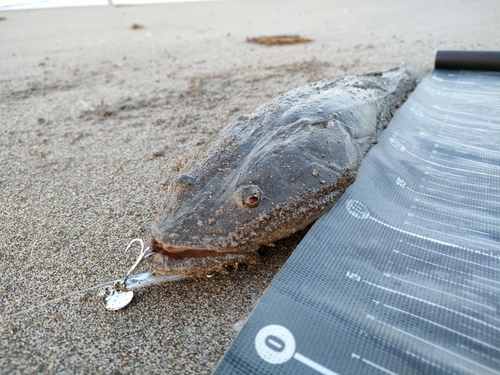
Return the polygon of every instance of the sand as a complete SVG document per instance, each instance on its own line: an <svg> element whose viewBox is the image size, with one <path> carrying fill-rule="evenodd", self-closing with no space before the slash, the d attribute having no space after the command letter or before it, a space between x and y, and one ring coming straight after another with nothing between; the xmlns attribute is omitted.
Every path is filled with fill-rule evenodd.
<svg viewBox="0 0 500 375"><path fill-rule="evenodd" d="M443 1L425 0L413 1L288 0L264 1L178 3L145 6L80 8L2 12L0 26L0 367L1 373L112 373L210 374L237 334L234 324L247 317L274 275L294 249L303 233L281 242L275 249L264 249L260 264L215 277L183 281L141 290L126 309L116 312L105 311L96 295L101 284L121 277L135 260L135 253L123 254L128 241L137 237L147 239L149 227L165 199L167 188L180 167L214 137L230 121L287 90L324 78L387 69L405 62L414 77L423 77L432 67L436 49L499 49L500 4L497 0ZM313 39L312 43L270 47L245 42L247 36L294 34Z"/></svg>

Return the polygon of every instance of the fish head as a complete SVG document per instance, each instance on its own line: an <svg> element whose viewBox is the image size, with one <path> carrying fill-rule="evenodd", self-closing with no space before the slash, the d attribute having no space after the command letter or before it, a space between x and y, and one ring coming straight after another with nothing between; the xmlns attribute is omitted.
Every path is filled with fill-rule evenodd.
<svg viewBox="0 0 500 375"><path fill-rule="evenodd" d="M265 131L267 122L281 122L275 118L252 118L242 117L234 123L201 153L193 164L184 169L168 188L165 207L151 228L151 244L152 254L146 260L156 273L201 275L241 263L254 263L258 258L258 249L264 245L268 245L307 226L334 203L353 179L354 168L335 167L334 163L353 166L352 160L344 160L355 154L347 132L339 128L336 140L330 143L323 133L326 128L322 122L316 133L311 133L309 128L318 128L308 119L293 118L297 126L276 126L272 132Z"/></svg>
<svg viewBox="0 0 500 375"><path fill-rule="evenodd" d="M267 241L258 239L257 228L264 216L269 204L265 191L254 182L242 165L243 149L248 146L242 143L235 134L227 134L210 145L200 156L196 163L180 173L168 188L166 203L162 213L153 224L151 230L151 247L153 254L147 258L149 265L158 273L174 273L199 275L240 263L254 263L258 248Z"/></svg>

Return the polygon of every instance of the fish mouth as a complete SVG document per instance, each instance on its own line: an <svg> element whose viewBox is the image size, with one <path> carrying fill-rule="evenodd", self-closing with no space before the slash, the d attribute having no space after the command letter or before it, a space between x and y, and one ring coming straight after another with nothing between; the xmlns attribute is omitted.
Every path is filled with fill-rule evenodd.
<svg viewBox="0 0 500 375"><path fill-rule="evenodd" d="M151 247L151 251L173 259L179 260L189 258L208 257L220 255L225 254L215 250L202 248L198 249L193 248L189 247L179 247L163 246L156 240L152 238Z"/></svg>
<svg viewBox="0 0 500 375"><path fill-rule="evenodd" d="M173 247L165 245L154 239L151 240L151 254L145 259L147 264L154 270L155 274L180 274L188 276L204 276L208 273L215 272L227 272L227 266L236 266L240 263L249 264L257 263L258 259L258 252L247 252L235 251L229 252L217 251L216 249L180 247Z"/></svg>

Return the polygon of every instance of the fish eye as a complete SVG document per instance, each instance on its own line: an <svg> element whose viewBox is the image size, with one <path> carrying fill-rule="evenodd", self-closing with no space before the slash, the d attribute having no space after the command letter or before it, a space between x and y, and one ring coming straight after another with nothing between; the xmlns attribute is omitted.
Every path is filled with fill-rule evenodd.
<svg viewBox="0 0 500 375"><path fill-rule="evenodd" d="M233 195L234 201L241 207L253 208L257 207L260 203L262 199L263 194L261 190L258 186L254 185L247 185L238 188Z"/></svg>

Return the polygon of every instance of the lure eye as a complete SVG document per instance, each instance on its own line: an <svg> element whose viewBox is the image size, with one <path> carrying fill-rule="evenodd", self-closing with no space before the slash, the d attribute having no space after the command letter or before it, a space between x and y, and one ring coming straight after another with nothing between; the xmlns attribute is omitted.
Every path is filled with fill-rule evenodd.
<svg viewBox="0 0 500 375"><path fill-rule="evenodd" d="M234 200L240 207L253 208L257 207L260 203L262 199L263 194L259 187L255 185L247 185L238 188L233 195Z"/></svg>

